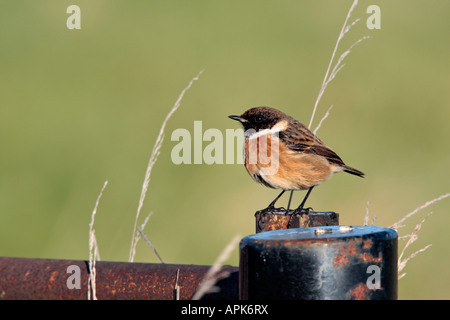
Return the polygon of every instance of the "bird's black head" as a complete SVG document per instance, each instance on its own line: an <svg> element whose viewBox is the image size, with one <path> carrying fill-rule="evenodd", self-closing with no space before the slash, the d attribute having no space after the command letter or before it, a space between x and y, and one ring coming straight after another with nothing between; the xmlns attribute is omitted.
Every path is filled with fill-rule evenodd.
<svg viewBox="0 0 450 320"><path fill-rule="evenodd" d="M255 107L246 111L240 116L228 116L232 119L241 122L244 127L244 130L253 129L256 131L267 129L271 129L281 121L284 120L288 120L288 116L282 112L276 109L268 107Z"/></svg>

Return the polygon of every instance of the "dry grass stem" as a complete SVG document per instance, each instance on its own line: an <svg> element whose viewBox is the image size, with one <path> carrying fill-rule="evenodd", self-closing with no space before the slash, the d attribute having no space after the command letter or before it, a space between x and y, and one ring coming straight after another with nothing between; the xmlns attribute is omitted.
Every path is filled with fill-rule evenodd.
<svg viewBox="0 0 450 320"><path fill-rule="evenodd" d="M450 193L447 193L427 202L421 206L418 207L414 210L406 215L401 219L397 222L393 224L393 225L389 227L398 230L401 226L402 228L401 222L402 223L406 220L414 215L421 210L433 204L450 196Z"/></svg>
<svg viewBox="0 0 450 320"><path fill-rule="evenodd" d="M407 273L400 273L405 267L408 262L415 257L420 253L426 251L433 244L430 244L421 249L416 251L410 255L406 258L402 260L404 254L407 248L418 239L418 233L421 229L422 225L431 213L431 211L414 229L411 234L404 236L400 237L399 239L407 238L408 240L399 256L398 261L398 279L403 278ZM402 227L403 227L402 223L423 209L429 206L450 196L450 193L447 193L425 203L404 216L404 217L389 227L397 230Z"/></svg>
<svg viewBox="0 0 450 320"><path fill-rule="evenodd" d="M402 266L402 270L406 264L409 260L413 258L418 254L425 251L426 250L433 245L431 244L430 244L425 247L417 251L412 254L406 259L403 261L402 262L403 268ZM398 275L398 279L399 279L403 278L406 274L407 273L403 273Z"/></svg>
<svg viewBox="0 0 450 320"><path fill-rule="evenodd" d="M419 232L422 226L422 225L428 217L428 216L432 214L432 212L430 212L420 223L416 225L416 226L410 235L407 235L401 238L408 238L408 240L403 249L400 255L399 260L400 261L401 260L406 249L414 242L418 239L417 233Z"/></svg>
<svg viewBox="0 0 450 320"><path fill-rule="evenodd" d="M364 225L373 225L376 219L376 215L373 215L373 216L369 223L370 216L370 212L369 208L370 204L370 201L367 201L366 206L366 211L364 221Z"/></svg>
<svg viewBox="0 0 450 320"><path fill-rule="evenodd" d="M342 64L343 61L348 54L350 54L351 50L358 44L363 41L370 38L370 36L365 36L358 40L354 43L341 55L331 73L330 76L327 81L326 85L327 85L335 78L337 74L345 65L346 64Z"/></svg>
<svg viewBox="0 0 450 320"><path fill-rule="evenodd" d="M417 235L420 230L422 225L431 213L429 213L414 229L410 235L404 236L399 239L408 238L408 240L403 249L398 259L398 279L403 278L407 273L399 274L405 267L408 261L409 261L415 257L420 253L428 249L432 245L430 244L421 249L416 251L403 260L402 259L406 249L419 238ZM450 193L447 193L425 203L404 216L404 217L389 227L397 230L402 227L403 227L402 223L423 209L429 206L450 196Z"/></svg>
<svg viewBox="0 0 450 320"><path fill-rule="evenodd" d="M179 275L179 271L181 270L177 269L176 281L175 283L174 292L175 300L180 300L180 294L181 294L180 290L180 286L178 285Z"/></svg>
<svg viewBox="0 0 450 320"><path fill-rule="evenodd" d="M91 301L91 289L92 291L92 299L97 301L96 290L96 269L95 264L97 260L100 260L100 257L96 238L95 234L94 225L95 217L99 203L101 197L108 183L106 180L96 201L94 209L91 216L91 221L89 227L89 267L88 290L88 295L87 299Z"/></svg>
<svg viewBox="0 0 450 320"><path fill-rule="evenodd" d="M140 238L141 238L141 234L139 232L135 234L135 238L133 243L132 254L132 261L134 261L134 259L136 251L137 244ZM141 224L140 229L143 231L145 227L153 213L153 211L149 213L144 220L145 221Z"/></svg>
<svg viewBox="0 0 450 320"><path fill-rule="evenodd" d="M135 248L135 244L134 244L137 227L137 225L142 207L147 193L148 187L150 181L150 177L152 169L157 160L162 144L164 137L164 131L168 121L174 113L179 107L182 99L187 91L192 85L194 81L198 80L203 71L203 70L196 75L183 90L176 101L174 105L165 118L161 127L160 131L153 148L148 164L142 188L135 220L132 237L129 256L129 261L133 262L135 254L133 248Z"/></svg>
<svg viewBox="0 0 450 320"><path fill-rule="evenodd" d="M140 235L143 239L152 249L159 260L160 262L164 264L164 263L157 251L151 242L148 238L144 233L141 228L140 229L137 225L136 227Z"/></svg>
<svg viewBox="0 0 450 320"><path fill-rule="evenodd" d="M364 220L364 224L362 225L368 225L369 223L370 213L369 211L370 201L367 201L366 206L366 210Z"/></svg>
<svg viewBox="0 0 450 320"><path fill-rule="evenodd" d="M362 41L369 37L364 37L355 42L352 46L340 56L336 65L332 68L335 58L337 50L339 46L340 42L344 37L347 32L360 20L358 18L352 23L348 25L349 19L354 9L358 3L358 0L355 0L349 10L333 50L331 58L327 69L316 101L313 110L311 118L309 123L308 128L311 128L316 111L319 103L327 86L335 77L344 65L341 65L346 56L348 55L353 47Z"/></svg>
<svg viewBox="0 0 450 320"><path fill-rule="evenodd" d="M410 235L406 236L409 237L407 242L404 247L398 259L398 279L400 279L406 275L406 273L400 274L400 273L405 267L408 261L415 257L415 256L431 247L431 244L428 245L421 249L416 251L406 258L407 259L402 260L402 258L407 248L418 239L417 235L426 219L433 213L430 212L420 223L416 225L416 226Z"/></svg>
<svg viewBox="0 0 450 320"><path fill-rule="evenodd" d="M210 268L206 274L199 288L191 299L195 300L199 300L207 293L213 292L217 292L218 288L214 284L219 280L225 278L229 276L229 272L223 272L219 274L223 263L228 259L231 253L235 248L241 238L241 235L236 235L228 244Z"/></svg>
<svg viewBox="0 0 450 320"><path fill-rule="evenodd" d="M317 126L314 130L313 132L315 135L321 126L324 120L329 116L330 112L333 107L333 105L331 105L325 114L322 118Z"/></svg>

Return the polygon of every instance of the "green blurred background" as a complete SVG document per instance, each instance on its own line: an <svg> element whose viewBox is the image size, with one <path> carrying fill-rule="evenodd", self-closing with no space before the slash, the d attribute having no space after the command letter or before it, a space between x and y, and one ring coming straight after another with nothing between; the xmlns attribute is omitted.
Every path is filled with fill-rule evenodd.
<svg viewBox="0 0 450 320"><path fill-rule="evenodd" d="M251 106L266 105L276 107L307 124L337 37L352 1L180 1L120 1L2 0L0 8L0 256L70 259L87 259L89 222L96 199L105 180L109 181L98 209L95 228L102 260L126 261L141 188L149 156L163 120L184 87L201 69L206 70L185 96L179 109L169 121L161 154L153 170L149 190L140 221L150 212L154 212L145 231L166 263L211 264L236 233L244 237L254 232L254 212L266 206L279 192L253 183L242 165L173 165L170 150L177 144L169 139L176 128L193 129L194 120L203 120L203 128L236 129L239 125L226 117L231 114L239 114ZM389 226L425 202L449 192L450 84L449 1L400 1L375 1L381 8L381 31L366 28L367 8L374 1L361 1L350 19L362 18L343 39L338 55L366 34L372 37L358 45L346 59L346 65L326 90L314 122L314 127L332 103L334 108L318 133L319 137L342 157L346 163L366 172L366 180L341 173L312 192L309 204L317 210L333 210L341 214L341 224L363 225L367 201L376 225ZM450 197L414 215L399 232L400 236L408 234L430 211L434 212L423 225L418 239L405 254L410 254L431 243L432 247L409 262L404 270L407 274L399 283L399 299L450 299L449 249ZM81 7L81 30L68 30L66 9L72 3ZM155 255L144 242L139 242L135 262L157 262ZM238 249L227 264L238 265ZM296 192L295 201L300 202L305 192ZM287 195L279 204L286 205Z"/></svg>

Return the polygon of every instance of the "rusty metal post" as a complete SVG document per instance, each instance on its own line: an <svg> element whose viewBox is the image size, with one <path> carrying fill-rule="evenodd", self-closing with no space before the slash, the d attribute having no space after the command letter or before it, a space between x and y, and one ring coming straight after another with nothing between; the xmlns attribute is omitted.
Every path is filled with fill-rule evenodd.
<svg viewBox="0 0 450 320"><path fill-rule="evenodd" d="M176 295L175 286L180 286L178 291L180 300L191 299L211 266L191 265L158 264L115 262L107 262L97 261L96 266L96 294L98 299L115 300L175 300ZM38 300L42 299L49 300L69 299L78 300L87 299L87 285L89 273L88 262L77 260L59 260L0 257L0 299L15 300ZM214 293L206 294L202 299L238 299L238 267L224 266L221 271L229 272L230 276L220 280L215 284L220 290ZM73 284L75 273L79 270L80 289L68 287L68 281Z"/></svg>
<svg viewBox="0 0 450 320"><path fill-rule="evenodd" d="M330 226L309 228L280 230L264 232L242 238L240 245L239 287L240 299L347 299L397 299L397 233L392 229L373 226Z"/></svg>
<svg viewBox="0 0 450 320"><path fill-rule="evenodd" d="M325 226L339 225L339 214L334 212L319 212L311 211L307 214L298 214L290 215L295 211L291 210L287 213L285 209L274 209L269 211L265 210L260 210L255 213L256 233L268 231L292 228L301 228Z"/></svg>

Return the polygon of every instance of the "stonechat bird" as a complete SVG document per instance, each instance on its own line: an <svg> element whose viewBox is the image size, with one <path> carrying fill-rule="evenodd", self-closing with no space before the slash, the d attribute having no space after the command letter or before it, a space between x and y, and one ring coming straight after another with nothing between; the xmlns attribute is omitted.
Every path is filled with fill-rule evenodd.
<svg viewBox="0 0 450 320"><path fill-rule="evenodd" d="M308 190L303 200L294 213L304 213L304 205L313 188L323 182L331 178L333 174L343 171L364 178L364 173L345 164L341 158L327 146L312 132L303 124L286 114L276 109L268 107L255 107L246 111L240 116L233 115L228 117L239 122L243 125L245 138L244 147L244 162L246 170L255 181L269 187L283 190L265 210L273 209L277 200L282 196L285 191ZM261 152L261 145L265 146L266 152ZM289 211L290 200L287 211Z"/></svg>

